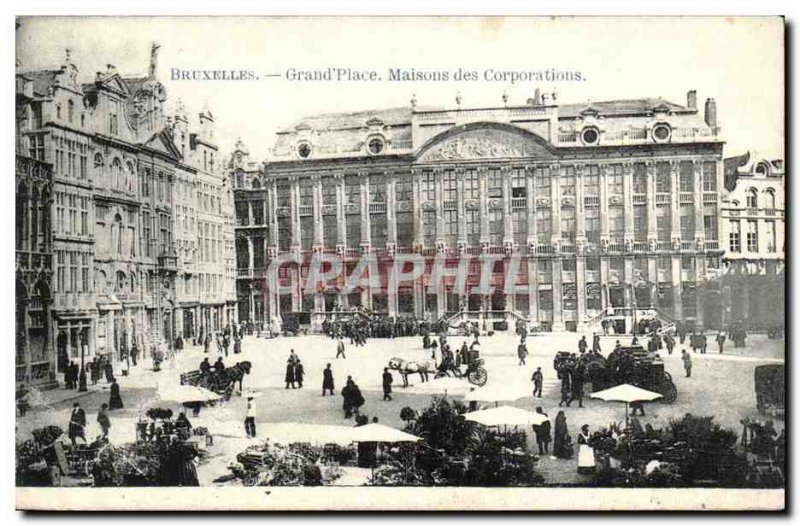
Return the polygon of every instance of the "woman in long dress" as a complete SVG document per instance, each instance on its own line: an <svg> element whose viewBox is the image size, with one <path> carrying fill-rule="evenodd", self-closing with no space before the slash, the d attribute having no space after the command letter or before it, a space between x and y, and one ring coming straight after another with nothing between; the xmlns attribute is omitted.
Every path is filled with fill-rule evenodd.
<svg viewBox="0 0 800 526"><path fill-rule="evenodd" d="M290 359L287 361L285 377L286 388L287 390L291 384L292 389L296 388L295 381L296 383L294 361Z"/></svg>
<svg viewBox="0 0 800 526"><path fill-rule="evenodd" d="M595 469L594 451L590 444L589 425L583 425L577 439L577 443L579 447L578 456L578 471L582 473L591 472Z"/></svg>
<svg viewBox="0 0 800 526"><path fill-rule="evenodd" d="M121 396L119 384L117 383L116 379L113 379L110 388L109 410L121 409L124 407Z"/></svg>
<svg viewBox="0 0 800 526"><path fill-rule="evenodd" d="M572 447L569 441L568 430L566 418L564 411L559 411L555 420L554 429L554 440L553 453L557 458L566 459L572 457Z"/></svg>

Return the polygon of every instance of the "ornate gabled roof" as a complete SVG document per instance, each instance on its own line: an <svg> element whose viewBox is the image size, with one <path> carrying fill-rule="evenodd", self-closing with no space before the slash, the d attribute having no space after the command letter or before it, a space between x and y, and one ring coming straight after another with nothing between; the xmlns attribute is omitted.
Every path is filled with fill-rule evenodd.
<svg viewBox="0 0 800 526"><path fill-rule="evenodd" d="M697 111L665 100L660 98L651 98L629 99L605 101L592 101L591 103L569 104L559 105L559 118L579 117L589 107L602 115L620 115L645 114L650 112L657 108L663 108L669 111L682 112L690 112Z"/></svg>
<svg viewBox="0 0 800 526"><path fill-rule="evenodd" d="M47 95L50 87L57 83L55 78L63 72L60 70L41 70L37 71L32 71L21 74L33 81L33 89L35 95L42 96Z"/></svg>

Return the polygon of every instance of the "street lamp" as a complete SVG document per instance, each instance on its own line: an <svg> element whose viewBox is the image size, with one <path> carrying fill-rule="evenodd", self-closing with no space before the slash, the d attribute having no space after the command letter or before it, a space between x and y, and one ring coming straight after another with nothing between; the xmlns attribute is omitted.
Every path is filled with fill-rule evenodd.
<svg viewBox="0 0 800 526"><path fill-rule="evenodd" d="M84 392L88 391L86 374L85 369L85 349L88 344L87 337L87 333L85 329L80 332L81 365L79 375L79 385L78 392Z"/></svg>

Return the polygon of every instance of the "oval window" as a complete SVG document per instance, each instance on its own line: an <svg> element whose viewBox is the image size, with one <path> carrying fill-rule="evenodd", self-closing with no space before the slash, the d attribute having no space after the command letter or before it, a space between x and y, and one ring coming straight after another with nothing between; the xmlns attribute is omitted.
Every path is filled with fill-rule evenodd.
<svg viewBox="0 0 800 526"><path fill-rule="evenodd" d="M582 132L581 136L583 143L587 145L591 145L596 144L599 140L599 131L595 128L587 128Z"/></svg>
<svg viewBox="0 0 800 526"><path fill-rule="evenodd" d="M665 142L669 140L671 135L671 130L669 126L665 124L661 124L655 126L653 130L653 136L657 142Z"/></svg>
<svg viewBox="0 0 800 526"><path fill-rule="evenodd" d="M310 156L311 152L311 148L309 144L307 143L303 143L298 146L298 155L302 158L307 158Z"/></svg>
<svg viewBox="0 0 800 526"><path fill-rule="evenodd" d="M374 155L381 153L384 147L384 143L382 139L376 137L370 140L368 144L368 148L370 153Z"/></svg>

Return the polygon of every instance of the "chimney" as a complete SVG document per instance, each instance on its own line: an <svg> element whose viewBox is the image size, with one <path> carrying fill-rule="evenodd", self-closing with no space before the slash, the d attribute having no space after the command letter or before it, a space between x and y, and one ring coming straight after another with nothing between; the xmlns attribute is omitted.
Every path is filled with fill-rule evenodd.
<svg viewBox="0 0 800 526"><path fill-rule="evenodd" d="M708 98L705 103L705 115L704 119L707 125L712 128L717 128L717 112L716 103L713 98Z"/></svg>
<svg viewBox="0 0 800 526"><path fill-rule="evenodd" d="M687 107L691 109L697 109L697 94L696 90L692 90L687 92Z"/></svg>

